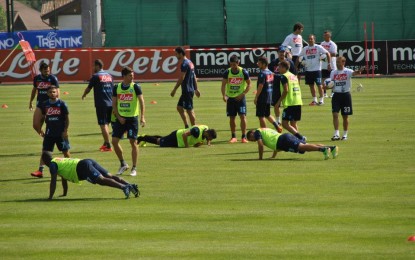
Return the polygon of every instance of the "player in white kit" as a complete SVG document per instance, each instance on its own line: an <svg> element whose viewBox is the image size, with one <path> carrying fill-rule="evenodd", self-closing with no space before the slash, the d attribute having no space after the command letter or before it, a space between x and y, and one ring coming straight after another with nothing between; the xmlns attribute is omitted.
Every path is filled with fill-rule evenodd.
<svg viewBox="0 0 415 260"><path fill-rule="evenodd" d="M328 30L325 30L323 36L324 40L320 45L326 49L330 54L331 58L331 70L335 70L337 68L336 67L337 45L331 40L332 32ZM327 59L324 59L322 63L322 80L325 97L328 97L324 88L324 83L326 79L330 77L330 70L328 70L328 63ZM332 92L331 96L331 98L333 94Z"/></svg>

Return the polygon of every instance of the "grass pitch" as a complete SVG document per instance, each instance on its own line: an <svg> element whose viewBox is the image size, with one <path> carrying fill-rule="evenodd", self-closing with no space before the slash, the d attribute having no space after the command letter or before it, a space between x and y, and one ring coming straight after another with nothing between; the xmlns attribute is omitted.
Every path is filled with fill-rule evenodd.
<svg viewBox="0 0 415 260"><path fill-rule="evenodd" d="M415 194L414 183L415 127L413 105L415 94L415 80L411 78L381 78L377 79L354 79L353 97L354 113L350 122L349 141L336 142L340 147L339 158L324 161L322 154L317 152L304 154L279 153L277 159L258 161L257 144L227 144L230 137L228 120L225 113L225 104L221 98L219 81L200 82L202 97L194 101L198 123L207 124L219 132L213 146L187 149L159 148L150 144L140 150L137 177L123 176L129 181L139 183L141 198L125 200L121 190L84 183L80 186L70 183L67 197L47 201L50 177L47 169L44 179L34 179L28 174L38 166L42 140L32 128L32 113L28 109L31 85L8 86L0 85L0 105L7 104L8 109L0 109L0 235L1 259L193 259L301 259L409 259L415 257L414 242L408 242L407 238L415 234ZM72 157L94 159L114 173L120 165L114 153L102 153L97 150L103 142L95 116L92 93L82 102L81 97L86 84L61 84L61 92L70 92L61 98L68 103L70 114L69 134ZM138 133L166 135L183 126L175 109L178 98L169 96L174 83L143 83L147 125ZM309 107L310 95L308 87L302 85L304 106L300 130L313 143L333 144L330 140L333 133L330 100L323 107ZM253 100L254 83L248 99L248 129L258 127ZM131 164L129 143L124 140L122 144L127 162ZM361 93L355 90L359 82L365 87ZM59 184L55 195L61 194L63 188ZM271 156L271 151L267 150L265 157Z"/></svg>

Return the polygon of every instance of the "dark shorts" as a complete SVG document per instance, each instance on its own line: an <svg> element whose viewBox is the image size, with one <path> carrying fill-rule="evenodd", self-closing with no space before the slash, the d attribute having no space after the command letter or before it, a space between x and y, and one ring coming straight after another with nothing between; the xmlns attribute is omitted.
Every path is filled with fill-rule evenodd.
<svg viewBox="0 0 415 260"><path fill-rule="evenodd" d="M177 131L173 131L172 133L166 136L161 138L160 141L160 147L178 147L177 137L176 132L177 134Z"/></svg>
<svg viewBox="0 0 415 260"><path fill-rule="evenodd" d="M270 104L262 103L257 103L256 108L256 116L259 117L269 117L270 115Z"/></svg>
<svg viewBox="0 0 415 260"><path fill-rule="evenodd" d="M68 139L65 140L65 139L60 136L58 137L45 136L43 140L43 148L41 148L45 151L49 151L53 152L55 143L59 151L65 152L69 150L70 148L70 144Z"/></svg>
<svg viewBox="0 0 415 260"><path fill-rule="evenodd" d="M331 71L330 71L326 69L322 69L321 74L323 79L331 78L330 77Z"/></svg>
<svg viewBox="0 0 415 260"><path fill-rule="evenodd" d="M76 169L79 180L86 180L92 184L96 184L97 179L101 176L108 177L110 176L109 172L101 166L95 161L91 159L86 159L79 161L79 162Z"/></svg>
<svg viewBox="0 0 415 260"><path fill-rule="evenodd" d="M305 74L305 83L308 85L316 83L319 86L323 85L322 84L322 72L320 71L306 71Z"/></svg>
<svg viewBox="0 0 415 260"><path fill-rule="evenodd" d="M302 141L293 135L288 133L284 133L286 134L282 134L278 139L277 144L277 150L281 150L287 152L299 153L298 148L300 143L306 144L304 143L306 142Z"/></svg>
<svg viewBox="0 0 415 260"><path fill-rule="evenodd" d="M245 96L242 100L238 101L234 98L229 98L227 101L226 112L228 117L234 117L238 115L246 115L247 111L246 103L246 99Z"/></svg>
<svg viewBox="0 0 415 260"><path fill-rule="evenodd" d="M334 94L332 98L332 112L335 113L339 113L340 110L342 115L352 115L353 113L352 104L352 100L350 92L347 92L343 93L334 93Z"/></svg>
<svg viewBox="0 0 415 260"><path fill-rule="evenodd" d="M96 107L96 115L98 123L98 125L105 125L110 123L111 121L112 107Z"/></svg>
<svg viewBox="0 0 415 260"><path fill-rule="evenodd" d="M272 96L272 101L271 105L274 106L280 98L281 96L280 81L279 77L274 77L273 89Z"/></svg>
<svg viewBox="0 0 415 260"><path fill-rule="evenodd" d="M300 121L301 119L301 105L296 105L298 106L289 106L283 110L282 115L282 120L291 121Z"/></svg>
<svg viewBox="0 0 415 260"><path fill-rule="evenodd" d="M182 94L179 99L177 106L179 107L183 107L186 110L193 110L193 100L194 92L190 92L192 93L182 93Z"/></svg>
<svg viewBox="0 0 415 260"><path fill-rule="evenodd" d="M137 137L139 126L138 121L138 117L133 117L129 118L126 118L126 122L122 125L117 119L115 122L112 122L112 127L113 131L112 133L112 137L116 137L121 139L124 133L127 132L127 138L130 139L137 139Z"/></svg>

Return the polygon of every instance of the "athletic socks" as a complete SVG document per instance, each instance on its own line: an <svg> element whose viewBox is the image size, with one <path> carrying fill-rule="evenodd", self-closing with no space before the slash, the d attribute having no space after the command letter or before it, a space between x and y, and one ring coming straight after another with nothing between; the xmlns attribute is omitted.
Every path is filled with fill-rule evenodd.
<svg viewBox="0 0 415 260"><path fill-rule="evenodd" d="M157 139L162 137L157 135L155 136L151 136L145 135L147 136L141 136L137 137L137 142L140 143L142 141L144 141L148 143L157 144Z"/></svg>
<svg viewBox="0 0 415 260"><path fill-rule="evenodd" d="M335 136L339 136L339 130L335 130L334 135Z"/></svg>
<svg viewBox="0 0 415 260"><path fill-rule="evenodd" d="M231 137L233 138L236 138L236 134L234 133L233 132Z"/></svg>
<svg viewBox="0 0 415 260"><path fill-rule="evenodd" d="M39 171L42 172L43 172L44 166L45 165L40 165L39 167Z"/></svg>

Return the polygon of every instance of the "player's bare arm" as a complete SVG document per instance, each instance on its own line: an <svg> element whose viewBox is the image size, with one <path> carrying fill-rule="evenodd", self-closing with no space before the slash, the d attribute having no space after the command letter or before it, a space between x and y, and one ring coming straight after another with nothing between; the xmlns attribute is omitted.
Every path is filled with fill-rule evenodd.
<svg viewBox="0 0 415 260"><path fill-rule="evenodd" d="M260 140L257 140L258 148L259 160L262 160L263 159L264 145L262 139L258 139Z"/></svg>

